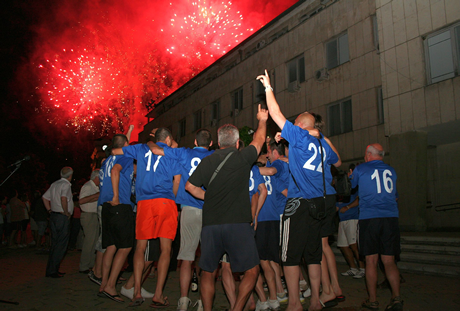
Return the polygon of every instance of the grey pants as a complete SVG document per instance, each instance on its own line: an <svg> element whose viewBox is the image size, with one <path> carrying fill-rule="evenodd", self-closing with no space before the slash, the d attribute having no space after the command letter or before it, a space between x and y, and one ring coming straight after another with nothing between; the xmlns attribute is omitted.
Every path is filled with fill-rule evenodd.
<svg viewBox="0 0 460 311"><path fill-rule="evenodd" d="M79 270L82 271L88 270L94 266L95 258L95 246L99 236L99 222L98 218L97 213L88 213L82 212L80 218L80 222L83 230L84 236L81 256Z"/></svg>

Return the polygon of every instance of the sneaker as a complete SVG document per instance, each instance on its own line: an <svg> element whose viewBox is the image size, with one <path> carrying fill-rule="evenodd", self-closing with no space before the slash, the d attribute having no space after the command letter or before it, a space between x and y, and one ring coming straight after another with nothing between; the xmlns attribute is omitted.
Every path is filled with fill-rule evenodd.
<svg viewBox="0 0 460 311"><path fill-rule="evenodd" d="M268 290L268 286L266 282L263 283L263 288L265 292L268 292L269 288Z"/></svg>
<svg viewBox="0 0 460 311"><path fill-rule="evenodd" d="M275 311L281 310L280 309L280 303L277 299L275 300L268 300L268 302L270 309L274 310Z"/></svg>
<svg viewBox="0 0 460 311"><path fill-rule="evenodd" d="M178 304L177 309L179 311L187 311L188 308L191 304L191 300L187 297L182 297L178 300Z"/></svg>
<svg viewBox="0 0 460 311"><path fill-rule="evenodd" d="M93 282L99 285L101 285L102 281L102 280L101 276L100 278L95 276L94 272L91 270L88 274L89 279Z"/></svg>
<svg viewBox="0 0 460 311"><path fill-rule="evenodd" d="M278 302L282 305L284 305L288 303L288 298L286 294L287 293L277 293L277 298Z"/></svg>
<svg viewBox="0 0 460 311"><path fill-rule="evenodd" d="M197 300L193 306L194 307L198 306L197 307L197 311L204 311L203 305L201 299Z"/></svg>
<svg viewBox="0 0 460 311"><path fill-rule="evenodd" d="M134 287L130 288L132 289L127 289L123 286L122 286L120 291L121 295L122 295L132 300L134 295ZM154 297L154 294L149 292L143 288L141 288L141 294L142 298L147 299L151 298L150 299Z"/></svg>
<svg viewBox="0 0 460 311"><path fill-rule="evenodd" d="M379 310L379 303L378 301L370 302L369 299L367 299L362 303L362 307L366 309L373 310Z"/></svg>
<svg viewBox="0 0 460 311"><path fill-rule="evenodd" d="M299 295L299 297L301 304L305 303L306 300L305 299L303 296L302 292L300 292Z"/></svg>
<svg viewBox="0 0 460 311"><path fill-rule="evenodd" d="M256 304L256 306L255 311L266 311L270 310L270 307L268 301L263 302L262 303L259 299Z"/></svg>
<svg viewBox="0 0 460 311"><path fill-rule="evenodd" d="M282 285L284 289L285 293L289 292L287 290L286 281L285 283L285 278L283 275L281 278Z"/></svg>
<svg viewBox="0 0 460 311"><path fill-rule="evenodd" d="M403 309L403 303L404 303L400 296L396 296L398 297L393 298L390 303L386 308L385 310L402 311Z"/></svg>
<svg viewBox="0 0 460 311"><path fill-rule="evenodd" d="M303 292L303 291L307 290L308 286L306 280L300 280L299 283L300 290Z"/></svg>
<svg viewBox="0 0 460 311"><path fill-rule="evenodd" d="M364 277L365 275L365 269L361 269L352 277L355 279L360 279Z"/></svg>
<svg viewBox="0 0 460 311"><path fill-rule="evenodd" d="M303 292L302 296L305 298L307 298L311 296L311 288L308 288L307 290Z"/></svg>
<svg viewBox="0 0 460 311"><path fill-rule="evenodd" d="M351 268L345 272L341 273L341 275L346 276L355 276L356 274L357 272L358 274L358 269L354 268Z"/></svg>

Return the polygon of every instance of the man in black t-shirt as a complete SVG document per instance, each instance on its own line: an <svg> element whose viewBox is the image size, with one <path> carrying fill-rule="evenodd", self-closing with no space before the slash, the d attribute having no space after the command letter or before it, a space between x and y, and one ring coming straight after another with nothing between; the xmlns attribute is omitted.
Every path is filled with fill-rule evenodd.
<svg viewBox="0 0 460 311"><path fill-rule="evenodd" d="M219 261L223 254L227 253L234 272L244 272L244 277L240 284L237 299L233 310L242 310L249 296L255 285L259 272L259 259L254 237L254 230L251 226L252 218L249 197L249 180L251 167L256 160L265 141L266 129L266 122L268 118L268 111L259 107L257 117L259 124L251 145L238 152L239 141L239 131L235 126L228 124L218 128L218 141L220 148L213 154L203 159L189 179L185 187L191 194L200 199L204 200L203 211L203 226L201 238L201 253L200 266L202 270L201 293L205 311L212 311L214 291L214 280ZM219 165L225 160L219 171ZM203 190L200 186L204 186L207 190ZM212 178L217 169L217 174Z"/></svg>

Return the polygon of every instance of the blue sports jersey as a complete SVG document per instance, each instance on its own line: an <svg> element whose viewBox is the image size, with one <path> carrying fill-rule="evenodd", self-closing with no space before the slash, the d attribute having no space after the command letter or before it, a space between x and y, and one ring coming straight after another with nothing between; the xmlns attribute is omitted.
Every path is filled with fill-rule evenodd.
<svg viewBox="0 0 460 311"><path fill-rule="evenodd" d="M254 194L258 192L258 187L259 185L264 183L264 180L262 176L259 171L259 169L257 165L253 165L252 169L251 167L249 186L249 194L250 200Z"/></svg>
<svg viewBox="0 0 460 311"><path fill-rule="evenodd" d="M355 207L350 209L343 213L340 212L338 213L340 221L344 221L352 219L359 219L359 205ZM355 200L358 195L358 192L356 192L350 195L350 199L348 203L337 202L336 206L340 208L344 207L350 204Z"/></svg>
<svg viewBox="0 0 460 311"><path fill-rule="evenodd" d="M258 217L258 222L269 221L273 221L280 220L280 215L283 214L287 199L281 192L287 189L290 175L289 176L289 171L288 164L280 160L277 160L272 163L267 162L267 167L274 167L278 170L276 174L271 176L263 176L267 190L268 194L263 206L260 211Z"/></svg>
<svg viewBox="0 0 460 311"><path fill-rule="evenodd" d="M375 160L358 165L353 172L352 177L352 188L359 186L358 194L359 198L359 219L381 218L390 217L399 217L399 212L396 199L396 184L397 176L394 169L380 160Z"/></svg>
<svg viewBox="0 0 460 311"><path fill-rule="evenodd" d="M209 155L215 151L210 151L202 147L196 147L192 149L186 148L175 148L165 147L164 152L165 156L175 160L181 164L181 178L179 187L176 198L176 203L189 206L195 207L201 209L203 205L204 201L198 199L193 196L185 190L185 185L189 177L200 163L202 159Z"/></svg>
<svg viewBox="0 0 460 311"><path fill-rule="evenodd" d="M133 205L130 199L131 195L131 189L134 172L133 167L133 159L120 155L117 156L110 156L104 161L100 170L100 193L98 203L100 205L113 199L113 190L111 176L111 171L114 165L117 164L121 165L122 169L120 173L119 190L119 202L122 204L129 204Z"/></svg>
<svg viewBox="0 0 460 311"><path fill-rule="evenodd" d="M286 121L282 131L281 136L289 142L289 168L297 183L296 185L291 177L288 189L288 198L298 197L297 185L300 189L301 197L308 199L323 196L323 182L320 146L318 139L310 135L308 131L304 130L288 121ZM331 165L337 163L339 159L337 155L323 138L320 139L323 147L323 160L325 167L325 181L327 194L335 194L336 192L332 185L332 175L330 169Z"/></svg>
<svg viewBox="0 0 460 311"><path fill-rule="evenodd" d="M173 193L173 176L181 174L180 165L174 160L166 157L154 155L146 144L138 144L129 146L123 147L123 152L125 156L137 160L136 191L136 202L143 200L162 198L175 200L175 197ZM157 145L161 147L167 147L165 143L158 142Z"/></svg>

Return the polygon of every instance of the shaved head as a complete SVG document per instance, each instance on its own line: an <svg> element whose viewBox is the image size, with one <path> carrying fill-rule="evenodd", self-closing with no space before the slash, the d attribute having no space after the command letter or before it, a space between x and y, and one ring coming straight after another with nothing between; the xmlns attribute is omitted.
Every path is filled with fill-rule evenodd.
<svg viewBox="0 0 460 311"><path fill-rule="evenodd" d="M365 159L366 162L376 160L382 160L385 154L385 152L383 148L380 144L376 143L372 144L371 144L366 148Z"/></svg>
<svg viewBox="0 0 460 311"><path fill-rule="evenodd" d="M311 114L307 112L304 112L297 117L294 125L301 127L302 129L313 128L314 128L315 122L315 117Z"/></svg>

